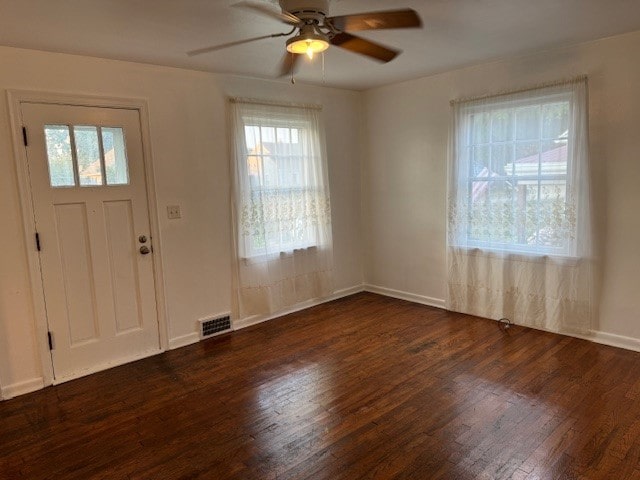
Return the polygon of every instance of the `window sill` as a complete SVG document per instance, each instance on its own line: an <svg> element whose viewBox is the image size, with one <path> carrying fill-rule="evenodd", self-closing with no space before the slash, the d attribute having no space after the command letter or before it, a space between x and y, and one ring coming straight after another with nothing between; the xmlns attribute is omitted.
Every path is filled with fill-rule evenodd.
<svg viewBox="0 0 640 480"><path fill-rule="evenodd" d="M524 262L545 263L561 264L569 266L576 266L583 258L573 256L550 253L534 252L523 250L502 250L492 249L488 247L470 246L454 246L448 247L457 253L469 256L478 256Z"/></svg>
<svg viewBox="0 0 640 480"><path fill-rule="evenodd" d="M278 252L265 254L259 253L242 257L240 257L240 261L246 265L249 265L277 259L283 259L287 257L292 257L301 251L305 251L308 253L312 253L320 249L317 245L311 245L307 246L299 246Z"/></svg>

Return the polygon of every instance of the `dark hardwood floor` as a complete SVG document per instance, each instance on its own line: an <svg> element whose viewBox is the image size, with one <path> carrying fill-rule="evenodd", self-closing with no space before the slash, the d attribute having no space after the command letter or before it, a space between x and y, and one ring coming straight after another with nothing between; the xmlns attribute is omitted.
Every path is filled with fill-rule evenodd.
<svg viewBox="0 0 640 480"><path fill-rule="evenodd" d="M640 479L640 354L568 337L517 327L504 331L494 322L364 293L168 353L0 403L0 479L359 479Z"/></svg>

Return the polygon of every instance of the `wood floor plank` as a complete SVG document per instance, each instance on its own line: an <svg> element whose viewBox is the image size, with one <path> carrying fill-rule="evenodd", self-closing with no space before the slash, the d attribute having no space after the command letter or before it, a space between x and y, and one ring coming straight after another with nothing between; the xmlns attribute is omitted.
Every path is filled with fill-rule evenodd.
<svg viewBox="0 0 640 480"><path fill-rule="evenodd" d="M365 292L193 345L0 403L0 478L13 480L38 479L243 479L269 480L328 479L460 479L640 479L640 354L517 326L504 330L495 322L371 294Z"/></svg>

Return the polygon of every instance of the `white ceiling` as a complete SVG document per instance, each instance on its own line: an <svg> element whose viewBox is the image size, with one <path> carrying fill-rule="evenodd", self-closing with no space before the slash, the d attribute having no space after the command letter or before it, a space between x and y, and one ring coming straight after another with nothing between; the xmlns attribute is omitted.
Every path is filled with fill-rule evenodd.
<svg viewBox="0 0 640 480"><path fill-rule="evenodd" d="M0 0L0 45L69 53L210 71L269 78L274 77L284 50L284 38L274 38L190 58L184 52L202 47L288 30L286 25L243 9L231 7L238 0ZM422 29L357 32L361 36L404 50L392 63L381 64L335 47L330 48L325 55L325 85L356 89L364 89L509 56L577 43L640 29L640 0L331 0L330 15L410 7L418 11L425 23ZM304 61L296 77L301 82L322 84L321 60Z"/></svg>

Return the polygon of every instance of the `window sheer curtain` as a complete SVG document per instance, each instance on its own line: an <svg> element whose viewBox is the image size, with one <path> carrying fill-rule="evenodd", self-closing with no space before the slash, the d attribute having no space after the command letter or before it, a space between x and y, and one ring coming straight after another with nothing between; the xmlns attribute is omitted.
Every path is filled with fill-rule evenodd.
<svg viewBox="0 0 640 480"><path fill-rule="evenodd" d="M590 217L588 138L588 102L586 77L531 90L468 101L453 102L453 114L451 156L449 165L447 254L448 268L447 306L451 310L496 319L505 317L518 324L555 331L588 333L592 320L592 235Z"/></svg>
<svg viewBox="0 0 640 480"><path fill-rule="evenodd" d="M231 144L232 206L233 238L235 260L233 269L235 297L233 304L234 317L240 319L267 316L313 299L325 297L333 292L333 264L330 199L321 111L317 106L279 105L244 99L230 99Z"/></svg>

